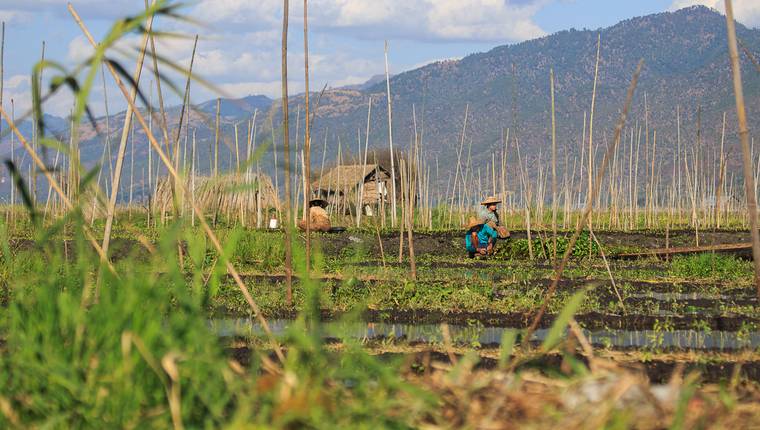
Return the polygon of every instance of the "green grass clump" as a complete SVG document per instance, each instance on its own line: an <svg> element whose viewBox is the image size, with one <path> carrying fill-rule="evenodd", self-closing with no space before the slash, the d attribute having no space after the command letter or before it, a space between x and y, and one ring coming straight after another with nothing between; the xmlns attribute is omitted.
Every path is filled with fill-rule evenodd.
<svg viewBox="0 0 760 430"><path fill-rule="evenodd" d="M32 259L4 254L3 267L13 279L11 300L0 323L0 330L6 342L4 354L0 355L0 396L6 399L20 422L55 428L94 428L132 426L154 428L171 426L171 408L178 408L180 419L204 426L218 426L226 421L227 413L241 393L240 380L232 378L221 348L206 327L203 305L208 298L197 283L188 286L177 267L174 241L161 241L160 254L148 267L132 262L129 270L119 270L118 278L99 265L98 259L79 231L74 250L77 259L68 262L59 247L40 241L45 257ZM6 417L0 416L0 427L10 425ZM178 389L178 398L170 395Z"/></svg>
<svg viewBox="0 0 760 430"><path fill-rule="evenodd" d="M678 256L673 259L670 270L671 275L682 278L696 279L709 279L734 280L751 275L751 266L750 262L739 259L733 256L717 254L703 253L703 254L684 256Z"/></svg>
<svg viewBox="0 0 760 430"><path fill-rule="evenodd" d="M206 310L217 291L209 286L218 282L221 271L213 271L209 280L202 270L208 257L205 240L175 226L161 234L156 253L146 262L126 258L118 264L114 275L101 265L90 244L83 239L81 217L68 225L76 239L67 257L56 241L38 240L36 254L3 252L0 266L10 283L10 298L0 320L0 397L5 413L0 414L0 427L99 428L169 428L181 422L187 428L213 428L266 425L278 428L307 427L315 428L348 427L358 423L368 428L411 428L431 411L435 397L404 382L395 362L381 362L367 355L359 345L347 340L345 352L336 352L323 348L317 309L320 298L320 285L305 282L299 290L303 313L279 339L289 351L280 371L273 374L262 369L260 357L271 355L269 348L251 348L252 360L249 370L231 363L223 339L209 329ZM186 241L185 268L180 267L176 244L179 239ZM0 239L3 250L8 250L8 236L3 234ZM221 255L219 267L229 255ZM197 268L188 275L186 267ZM301 262L301 248L295 257ZM235 249L235 239L227 247Z"/></svg>

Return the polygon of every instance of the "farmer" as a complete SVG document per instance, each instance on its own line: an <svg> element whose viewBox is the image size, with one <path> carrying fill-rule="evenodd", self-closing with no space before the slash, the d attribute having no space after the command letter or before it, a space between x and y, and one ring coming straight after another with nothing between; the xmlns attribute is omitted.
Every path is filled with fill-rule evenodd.
<svg viewBox="0 0 760 430"><path fill-rule="evenodd" d="M498 206L501 202L501 200L494 196L491 196L482 201L478 210L478 218L493 221L497 226L501 224L500 223L498 212Z"/></svg>
<svg viewBox="0 0 760 430"><path fill-rule="evenodd" d="M494 247L498 236L495 224L491 221L471 217L468 222L466 229L465 243L469 258L473 258L477 255L483 256L488 255L492 255L495 249Z"/></svg>
<svg viewBox="0 0 760 430"><path fill-rule="evenodd" d="M481 202L481 204L478 210L478 217L487 221L493 222L494 226L493 227L497 232L499 238L504 239L508 238L510 236L510 232L505 227L501 225L498 212L498 205L502 201L493 195Z"/></svg>
<svg viewBox="0 0 760 430"><path fill-rule="evenodd" d="M316 231L327 232L331 230L331 226L327 211L325 209L329 203L326 200L318 198L309 201L310 231ZM298 226L300 230L305 231L306 227L306 220L304 219L298 222Z"/></svg>

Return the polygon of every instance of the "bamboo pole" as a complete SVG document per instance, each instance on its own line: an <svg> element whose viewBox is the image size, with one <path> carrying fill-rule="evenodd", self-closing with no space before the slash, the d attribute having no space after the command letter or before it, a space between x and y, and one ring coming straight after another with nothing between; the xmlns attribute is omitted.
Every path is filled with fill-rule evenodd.
<svg viewBox="0 0 760 430"><path fill-rule="evenodd" d="M274 129L273 120L270 115L270 126L272 142L273 164L273 170L275 190L275 194L278 198L277 199L276 207L277 219L281 221L281 210L279 202L279 180L276 143Z"/></svg>
<svg viewBox="0 0 760 430"><path fill-rule="evenodd" d="M410 268L410 275L413 280L417 280L416 260L414 251L413 234L414 204L414 199L415 195L413 190L415 186L413 175L413 170L414 166L410 163L406 177L408 188L407 197L408 207L406 211L406 230L407 228Z"/></svg>
<svg viewBox="0 0 760 430"><path fill-rule="evenodd" d="M292 246L291 233L292 229L291 212L291 189L290 185L291 177L289 130L287 65L287 45L288 29L289 7L289 0L283 0L283 16L282 39L281 68L283 131L283 141L285 180L285 200L284 205L285 219L283 224L285 235L285 263L286 285L286 305L292 306Z"/></svg>
<svg viewBox="0 0 760 430"><path fill-rule="evenodd" d="M552 259L556 261L557 243L557 191L556 168L556 159L557 155L556 140L555 100L554 76L553 67L550 71L551 110L552 156L552 249Z"/></svg>
<svg viewBox="0 0 760 430"><path fill-rule="evenodd" d="M594 153L593 140L593 129L595 105L597 83L598 81L598 76L600 53L601 35L599 32L598 37L593 87L592 94L591 108L589 116L588 155L589 156L588 163L588 186L589 192L593 187ZM589 227L591 230L592 224L592 218L589 216Z"/></svg>
<svg viewBox="0 0 760 430"><path fill-rule="evenodd" d="M131 207L133 200L134 176L134 157L135 153L134 148L134 125L133 121L130 121L130 144L131 148L130 155L130 181L128 199L128 208ZM131 218L131 211L129 215Z"/></svg>
<svg viewBox="0 0 760 430"><path fill-rule="evenodd" d="M216 103L215 126L214 139L213 162L213 170L212 177L218 177L218 159L219 151L220 129L220 107L221 99L217 97Z"/></svg>
<svg viewBox="0 0 760 430"><path fill-rule="evenodd" d="M715 227L720 229L721 223L721 218L722 214L721 207L722 194L724 182L726 162L724 149L726 118L726 114L724 111L722 125L720 149L720 162L718 184L715 191Z"/></svg>
<svg viewBox="0 0 760 430"><path fill-rule="evenodd" d="M13 180L11 180L11 213L10 220L11 224L15 226L15 212L14 208L15 204L15 185ZM15 142L14 135L12 132L10 136L11 157L11 161L15 164ZM11 98L11 121L15 122L15 105L14 100L15 99ZM1 103L0 107L2 107Z"/></svg>
<svg viewBox="0 0 760 430"><path fill-rule="evenodd" d="M195 194L196 186L196 129L193 129L192 142L192 150L190 191L191 205L194 206L196 205ZM196 216L195 211L191 211L191 226L195 227L195 220Z"/></svg>
<svg viewBox="0 0 760 430"><path fill-rule="evenodd" d="M37 201L37 167L33 162L30 166L31 188L30 192L32 201L36 203ZM32 130L32 148L36 150L38 143L38 135L40 131L37 128L38 119L35 113ZM41 54L41 63L44 63L45 59L46 43L43 39L42 43ZM38 82L40 89L42 86L42 78L44 67L40 72L39 80Z"/></svg>
<svg viewBox="0 0 760 430"><path fill-rule="evenodd" d="M304 62L305 96L305 125L304 142L303 173L304 179L303 184L304 214L306 238L305 245L306 273L308 277L310 273L311 255L311 227L309 209L309 201L311 197L311 130L310 109L309 98L310 94L309 57L308 32L308 0L303 0Z"/></svg>
<svg viewBox="0 0 760 430"><path fill-rule="evenodd" d="M153 164L152 159L152 149L148 143L147 147L148 175L148 187L147 192L148 198L147 202L148 208L146 216L146 226L149 228L151 224L151 213L153 209L152 204L152 199L151 195L153 178L152 177L152 168ZM149 93L149 104L148 108L149 114L148 120L149 124L149 128L152 133L153 113L153 83L151 82Z"/></svg>
<svg viewBox="0 0 760 430"><path fill-rule="evenodd" d="M155 45L155 39L152 31L150 34L150 45L154 76L157 92L160 114L160 124L164 142L169 153L173 152L171 148L171 142L169 137L167 116L165 110L161 84L161 79L159 69L156 46ZM158 175L160 167L160 163L158 163L156 173L156 185L158 182ZM148 7L148 0L144 0L146 10Z"/></svg>
<svg viewBox="0 0 760 430"><path fill-rule="evenodd" d="M396 188L396 177L394 156L392 130L392 105L390 89L388 58L388 42L385 40L384 50L385 66L386 88L388 119L388 132L390 153L391 173L392 196L391 207L392 214L391 219L391 228L395 227L396 223L397 211L396 201L397 197Z"/></svg>
<svg viewBox="0 0 760 430"><path fill-rule="evenodd" d="M372 95L369 95L368 102L368 108L364 152L362 164L362 173L357 206L357 214L356 225L358 229L360 227L364 197L364 179L366 175L369 136L372 100ZM379 191L376 187L376 192L380 192ZM374 175L377 176L377 171Z"/></svg>
<svg viewBox="0 0 760 430"><path fill-rule="evenodd" d="M760 299L760 231L758 231L757 210L756 196L754 190L754 179L752 175L749 136L742 84L741 72L736 37L732 3L731 0L725 0L729 53L732 68L734 92L736 101L739 132L743 158L743 168L747 206L752 242L753 257L755 270L755 282L758 296Z"/></svg>
<svg viewBox="0 0 760 430"><path fill-rule="evenodd" d="M111 184L111 193L108 204L105 223L103 240L101 246L107 257L116 205L119 190L124 158L126 150L128 135L133 115L133 106L135 102L139 84L148 41L148 36L152 31L153 15L149 15L146 30L141 43L141 47L133 79L134 85L129 95L131 103L127 108L125 118L118 150L114 174ZM70 11L74 9L69 4ZM151 3L155 6L155 0ZM93 46L97 45L93 42Z"/></svg>

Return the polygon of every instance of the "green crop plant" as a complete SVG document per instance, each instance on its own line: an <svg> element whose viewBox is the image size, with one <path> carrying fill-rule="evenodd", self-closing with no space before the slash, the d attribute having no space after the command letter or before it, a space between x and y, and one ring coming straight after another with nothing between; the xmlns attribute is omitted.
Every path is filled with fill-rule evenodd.
<svg viewBox="0 0 760 430"><path fill-rule="evenodd" d="M674 258L671 264L670 272L672 276L683 278L717 279L722 280L735 280L751 276L751 265L748 261L741 260L735 257L718 254L703 253L691 256L678 256Z"/></svg>

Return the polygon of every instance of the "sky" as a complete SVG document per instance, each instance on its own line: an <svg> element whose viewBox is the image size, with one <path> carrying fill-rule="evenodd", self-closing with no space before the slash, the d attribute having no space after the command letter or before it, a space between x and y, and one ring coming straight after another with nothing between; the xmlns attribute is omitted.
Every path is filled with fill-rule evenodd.
<svg viewBox="0 0 760 430"><path fill-rule="evenodd" d="M309 42L311 89L363 83L372 76L384 73L384 41L389 41L389 72L394 74L438 60L458 58L505 44L516 43L568 29L595 29L612 25L624 19L701 4L723 11L723 0L309 0ZM155 29L184 37L158 37L157 50L160 55L187 67L190 61L194 34L200 34L193 72L213 84L213 89L194 82L190 97L195 104L218 96L241 97L252 94L263 94L274 98L280 96L280 52L283 0L196 0L182 5L178 12L190 20L156 19ZM70 70L91 56L92 49L68 11L66 0L0 0L0 20L5 22L4 83L4 107L8 110L11 98L17 114L30 107L30 75L33 66L40 58L44 41L46 58ZM137 14L144 10L144 0L71 0L72 4L96 39L101 40L117 18ZM291 95L303 91L303 1L293 0L290 7L289 56L289 82ZM92 93L92 108L98 116L105 112L105 98L112 114L126 107L109 76L104 84L99 74ZM750 27L760 27L760 0L734 0L734 10L738 21ZM70 94L63 93L45 103L46 112L61 116L67 115L73 105ZM139 45L139 36L130 34L118 45L122 52L134 53ZM133 58L114 53L131 73L135 63ZM150 87L151 73L144 73L142 83ZM184 87L183 79L175 75L173 79L179 87ZM167 94L168 103L177 102L178 97ZM48 79L55 74L49 70L43 77Z"/></svg>

